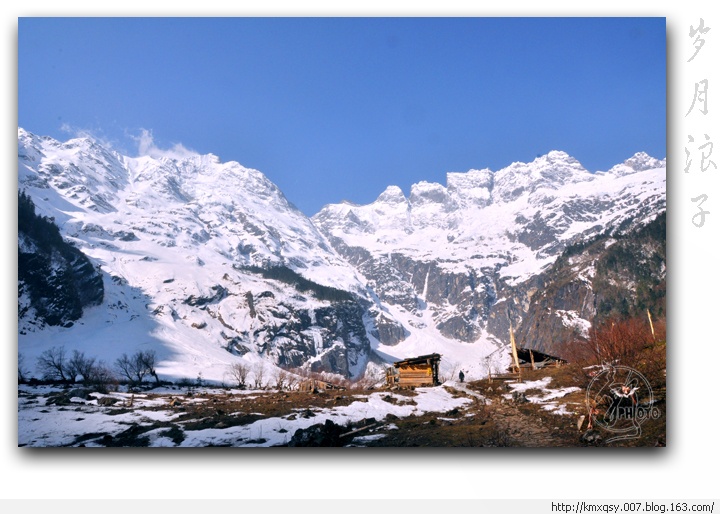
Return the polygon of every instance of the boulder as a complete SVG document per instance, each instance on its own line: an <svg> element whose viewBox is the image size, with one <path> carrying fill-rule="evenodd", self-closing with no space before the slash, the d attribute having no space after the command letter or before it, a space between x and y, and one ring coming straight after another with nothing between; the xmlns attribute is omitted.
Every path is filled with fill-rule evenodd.
<svg viewBox="0 0 720 514"><path fill-rule="evenodd" d="M288 444L289 447L339 447L343 446L340 436L345 430L342 426L336 424L330 420L326 420L325 424L319 424L313 425L305 429L300 429L296 430Z"/></svg>

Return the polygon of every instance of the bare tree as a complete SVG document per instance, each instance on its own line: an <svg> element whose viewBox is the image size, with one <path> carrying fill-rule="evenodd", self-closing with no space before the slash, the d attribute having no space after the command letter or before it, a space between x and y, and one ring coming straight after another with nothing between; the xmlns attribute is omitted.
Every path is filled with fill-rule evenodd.
<svg viewBox="0 0 720 514"><path fill-rule="evenodd" d="M492 377L492 355L488 355L484 357L483 362L483 368L486 374L486 379L487 377L488 382L491 381Z"/></svg>
<svg viewBox="0 0 720 514"><path fill-rule="evenodd" d="M249 369L247 365L241 362L237 362L230 365L230 366L228 371L233 380L237 382L239 388L243 389L246 387L246 383L249 372Z"/></svg>
<svg viewBox="0 0 720 514"><path fill-rule="evenodd" d="M285 389L288 385L289 377L290 374L284 369L280 369L276 375L276 385L277 389L281 391Z"/></svg>
<svg viewBox="0 0 720 514"><path fill-rule="evenodd" d="M125 353L115 361L115 366L120 375L125 378L131 383L134 381L135 377L133 367L132 359Z"/></svg>
<svg viewBox="0 0 720 514"><path fill-rule="evenodd" d="M72 357L68 360L66 368L68 376L72 383L76 381L78 376L82 376L83 381L86 382L90 381L95 365L95 358L85 356L84 352L80 352L77 350L73 350Z"/></svg>
<svg viewBox="0 0 720 514"><path fill-rule="evenodd" d="M452 368L449 373L449 375L444 374L446 373L441 373L439 377L440 382L447 382L448 380L452 380L456 378L457 376L457 371L459 367L459 363L452 363Z"/></svg>
<svg viewBox="0 0 720 514"><path fill-rule="evenodd" d="M139 364L145 367L147 373L151 375L155 380L157 385L160 383L159 378L156 372L155 365L156 367L156 352L153 350L147 350L138 352L138 357Z"/></svg>
<svg viewBox="0 0 720 514"><path fill-rule="evenodd" d="M263 362L259 362L253 367L254 379L254 389L261 389L265 386L263 385L264 377L265 367Z"/></svg>
<svg viewBox="0 0 720 514"><path fill-rule="evenodd" d="M286 386L287 390L292 390L296 388L299 381L300 381L300 377L292 372L288 372L287 375Z"/></svg>
<svg viewBox="0 0 720 514"><path fill-rule="evenodd" d="M37 366L44 379L49 380L60 380L64 382L68 382L69 378L65 351L64 347L52 347L42 353L37 360Z"/></svg>
<svg viewBox="0 0 720 514"><path fill-rule="evenodd" d="M148 374L148 369L143 358L143 352L137 352L131 357L124 353L115 362L115 366L122 376L126 378L132 384L141 384L144 378Z"/></svg>

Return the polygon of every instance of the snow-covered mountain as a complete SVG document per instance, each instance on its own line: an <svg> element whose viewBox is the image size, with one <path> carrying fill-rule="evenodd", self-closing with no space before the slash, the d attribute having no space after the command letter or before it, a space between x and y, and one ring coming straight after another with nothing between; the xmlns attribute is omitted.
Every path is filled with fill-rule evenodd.
<svg viewBox="0 0 720 514"><path fill-rule="evenodd" d="M34 202L36 212L55 223L65 239L84 253L102 278L104 294L101 305L88 304L74 323L53 324L31 307L27 284L19 282L19 351L30 364L44 349L60 345L113 361L122 354L152 347L158 353L158 374L168 378L203 376L220 382L232 362L326 371L353 378L381 369L381 363L434 352L443 353L442 370L448 375L463 367L468 378L507 364L507 326L520 322L529 308L539 274L550 267L568 246L610 230L630 231L648 223L665 210L665 162L640 153L606 172L590 173L568 154L555 151L530 163L515 163L499 171L477 170L448 174L446 185L423 182L414 185L407 198L399 187L389 186L371 205L330 204L309 220L260 172L207 155L125 157L87 137L60 142L18 129L18 188ZM33 252L20 233L19 251Z"/></svg>
<svg viewBox="0 0 720 514"><path fill-rule="evenodd" d="M354 269L336 254L316 228L261 172L234 163L222 163L213 155L191 155L181 158L125 157L85 137L63 143L18 130L19 188L33 200L38 214L54 220L64 237L87 255L103 274L105 296L101 306L88 308L72 328L53 326L29 312L19 317L20 351L30 363L47 345L81 346L87 355L104 355L111 363L122 354L145 348L157 349L160 359L159 374L170 377L187 376L221 380L228 365L244 354L250 363L267 361L268 365L326 370L352 377L362 374L372 354L363 319L371 300ZM18 305L31 303L21 296Z"/></svg>
<svg viewBox="0 0 720 514"><path fill-rule="evenodd" d="M538 283L533 279L550 267L568 246L585 241L607 231L631 231L648 223L665 210L665 163L641 152L606 172L590 173L576 160L564 152L554 151L529 163L514 163L499 171L473 170L466 173L448 173L446 185L423 182L413 185L408 198L398 187L390 186L372 204L361 206L346 203L326 206L313 219L337 250L366 278L397 324L387 337L381 338L382 347L400 344L415 331L435 330L448 339L474 344L479 340L507 341L510 323L517 327L527 312Z"/></svg>

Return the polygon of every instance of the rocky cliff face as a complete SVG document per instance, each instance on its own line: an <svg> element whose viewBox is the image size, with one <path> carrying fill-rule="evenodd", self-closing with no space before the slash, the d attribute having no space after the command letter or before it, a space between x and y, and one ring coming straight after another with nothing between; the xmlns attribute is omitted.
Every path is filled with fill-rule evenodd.
<svg viewBox="0 0 720 514"><path fill-rule="evenodd" d="M32 200L22 192L18 194L18 319L19 331L22 335L28 330L42 329L45 325L69 327L82 316L83 309L100 304L104 296L103 276L80 250L64 241L56 225L50 220L37 215Z"/></svg>
<svg viewBox="0 0 720 514"><path fill-rule="evenodd" d="M643 316L648 312L656 318L665 316L666 265L665 255L666 239L666 217L664 212L647 225L625 232L604 233L584 243L568 247L552 267L537 278L538 288L532 296L529 305L516 334L519 345L554 355L562 355L572 341L585 337L590 326L589 320L602 321L608 318Z"/></svg>

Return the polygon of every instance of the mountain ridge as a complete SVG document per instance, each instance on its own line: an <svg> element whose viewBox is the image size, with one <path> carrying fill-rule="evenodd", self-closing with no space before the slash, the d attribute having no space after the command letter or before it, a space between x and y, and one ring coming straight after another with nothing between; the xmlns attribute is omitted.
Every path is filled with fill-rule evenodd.
<svg viewBox="0 0 720 514"><path fill-rule="evenodd" d="M19 345L34 355L54 341L104 352L109 356L147 346L157 347L164 360L158 371L168 376L193 376L201 371L205 377L221 381L228 366L240 359L249 364L328 372L355 379L367 374L381 376L383 364L418 354L443 352L445 373L463 365L468 376L481 375L491 360L496 368L507 364L505 331L513 315L517 323L527 311L532 280L553 263L567 246L611 228L632 230L655 218L665 207L665 163L640 152L606 172L590 173L565 152L553 151L528 163L516 163L495 172L486 169L447 173L446 185L422 181L414 184L407 198L398 186L388 186L371 205L329 204L311 218L298 211L265 175L234 162L222 163L217 156L186 153L177 157L125 157L86 137L62 143L18 129L18 187L34 199L39 213L56 221L64 237L81 249L104 274L106 299L87 319L68 329L58 328L24 333ZM105 328L125 325L138 341L128 342ZM27 325L19 315L19 331Z"/></svg>

